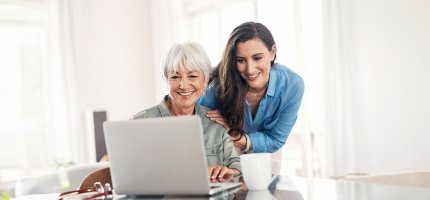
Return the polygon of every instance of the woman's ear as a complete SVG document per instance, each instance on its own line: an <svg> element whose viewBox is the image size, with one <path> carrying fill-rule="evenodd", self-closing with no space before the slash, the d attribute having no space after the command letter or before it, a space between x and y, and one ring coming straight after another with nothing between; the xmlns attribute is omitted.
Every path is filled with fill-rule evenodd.
<svg viewBox="0 0 430 200"><path fill-rule="evenodd" d="M271 57L271 61L274 61L277 50L276 48L276 44L272 45L272 47L270 51Z"/></svg>

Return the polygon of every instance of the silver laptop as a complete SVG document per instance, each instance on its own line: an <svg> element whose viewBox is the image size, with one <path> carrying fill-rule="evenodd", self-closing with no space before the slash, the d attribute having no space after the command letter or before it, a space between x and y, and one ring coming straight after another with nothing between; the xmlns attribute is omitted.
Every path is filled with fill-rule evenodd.
<svg viewBox="0 0 430 200"><path fill-rule="evenodd" d="M113 188L116 194L141 195L169 195L173 194L182 195L212 195L222 191L240 186L240 183L210 183L208 179L207 162L205 152L201 120L198 116L179 116L181 117L151 118L138 120L120 121L108 121L103 124L106 142L107 150L109 156Z"/></svg>

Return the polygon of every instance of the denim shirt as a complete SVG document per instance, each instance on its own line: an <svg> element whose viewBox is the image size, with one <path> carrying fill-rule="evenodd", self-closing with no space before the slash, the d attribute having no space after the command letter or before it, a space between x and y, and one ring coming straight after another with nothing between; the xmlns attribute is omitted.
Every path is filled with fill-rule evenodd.
<svg viewBox="0 0 430 200"><path fill-rule="evenodd" d="M215 166L213 165L225 166L229 168L234 168L241 171L240 164L240 160L232 142L226 130L223 126L209 120L205 115L208 108L200 105L196 104L195 109L195 115L199 116L201 119L203 127L203 132L205 144L205 148L208 166ZM133 116L133 119L137 119L159 117L172 117L165 103L170 97L166 95L163 101L159 103L159 104L140 112Z"/></svg>
<svg viewBox="0 0 430 200"><path fill-rule="evenodd" d="M304 83L302 78L297 74L285 66L284 66L277 63L271 67L269 78L269 84L266 93L262 98L259 104L255 117L253 118L249 104L246 102L244 117L245 116L244 122L245 124L244 130L246 134L249 134L252 142L252 152L274 152L281 148L285 143L297 119L299 109L304 92ZM219 109L218 102L216 95L218 89L216 85L210 84L205 94L200 97L198 103L212 109Z"/></svg>

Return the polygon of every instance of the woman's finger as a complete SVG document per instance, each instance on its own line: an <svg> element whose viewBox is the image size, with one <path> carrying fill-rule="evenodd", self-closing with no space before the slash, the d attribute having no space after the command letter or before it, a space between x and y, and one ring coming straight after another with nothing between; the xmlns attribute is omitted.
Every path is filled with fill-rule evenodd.
<svg viewBox="0 0 430 200"><path fill-rule="evenodd" d="M207 114L219 114L221 113L217 110L209 110L208 109Z"/></svg>
<svg viewBox="0 0 430 200"><path fill-rule="evenodd" d="M227 123L224 117L220 114L218 110L210 110L208 111L207 112L206 117L212 121L213 121L223 126L224 126L224 127L228 132L230 129L230 128Z"/></svg>
<svg viewBox="0 0 430 200"><path fill-rule="evenodd" d="M207 114L206 117L211 118L224 119L224 117L220 115L211 114Z"/></svg>
<svg viewBox="0 0 430 200"><path fill-rule="evenodd" d="M212 175L213 171L214 170L216 166L210 166L212 167L208 167L208 179L212 179Z"/></svg>
<svg viewBox="0 0 430 200"><path fill-rule="evenodd" d="M218 177L219 179L224 177L227 172L228 174L229 169L227 167L223 166L220 171L218 175Z"/></svg>
<svg viewBox="0 0 430 200"><path fill-rule="evenodd" d="M220 117L208 117L209 119L213 121L220 120L225 121L224 118Z"/></svg>
<svg viewBox="0 0 430 200"><path fill-rule="evenodd" d="M223 117L221 113L217 110L211 110L206 112L206 116L211 117Z"/></svg>
<svg viewBox="0 0 430 200"><path fill-rule="evenodd" d="M217 179L221 170L222 167L220 166L216 166L213 170L211 175L211 179Z"/></svg>
<svg viewBox="0 0 430 200"><path fill-rule="evenodd" d="M215 122L223 126L224 126L224 127L227 131L228 133L230 131L230 127L228 125L225 121L224 119L222 120L216 120Z"/></svg>
<svg viewBox="0 0 430 200"><path fill-rule="evenodd" d="M214 121L224 126L226 126L227 125L225 121L222 119L218 119L214 120Z"/></svg>

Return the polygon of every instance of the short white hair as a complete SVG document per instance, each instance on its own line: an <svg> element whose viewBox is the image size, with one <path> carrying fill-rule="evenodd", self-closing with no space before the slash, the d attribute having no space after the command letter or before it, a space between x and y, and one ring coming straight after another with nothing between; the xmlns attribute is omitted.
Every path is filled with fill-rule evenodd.
<svg viewBox="0 0 430 200"><path fill-rule="evenodd" d="M211 66L210 61L205 51L199 44L192 42L187 42L185 43L177 43L172 46L165 52L160 64L163 71L164 77L167 80L168 75L171 74L176 73L179 67L183 67L187 70L191 71L195 70L199 70L203 72L206 83L209 79L209 77L211 70Z"/></svg>

